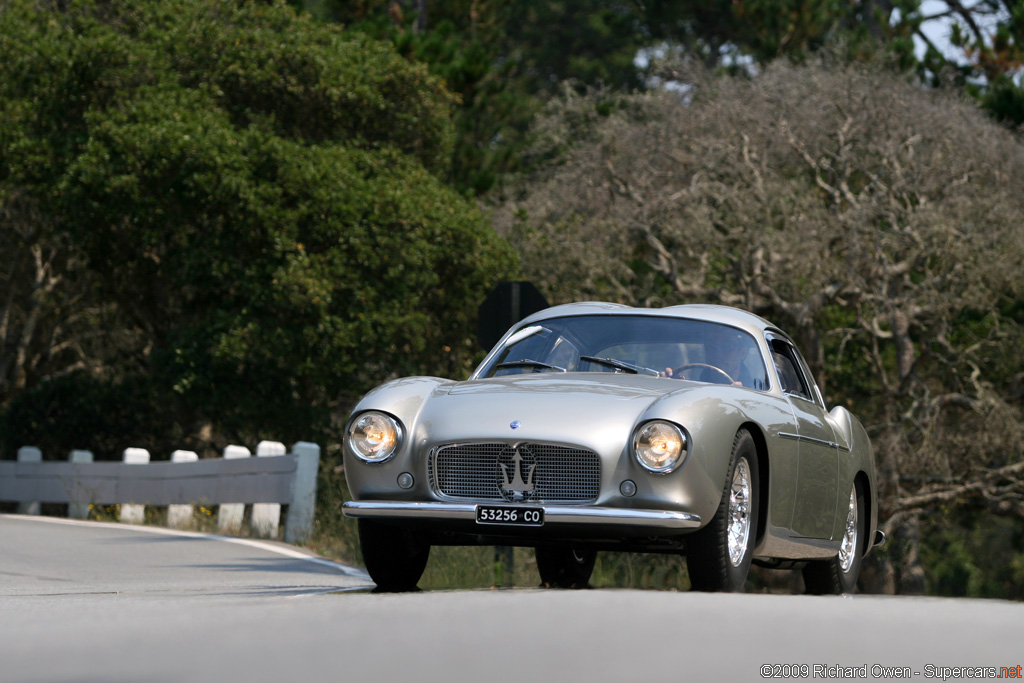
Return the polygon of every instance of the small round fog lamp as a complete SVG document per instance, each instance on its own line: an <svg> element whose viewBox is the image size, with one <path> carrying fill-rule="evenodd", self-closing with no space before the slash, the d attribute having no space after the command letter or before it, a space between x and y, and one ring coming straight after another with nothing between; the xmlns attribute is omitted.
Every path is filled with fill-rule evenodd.
<svg viewBox="0 0 1024 683"><path fill-rule="evenodd" d="M620 493L625 497L631 497L635 495L637 491L637 488L635 482L631 480L624 480L620 485Z"/></svg>
<svg viewBox="0 0 1024 683"><path fill-rule="evenodd" d="M412 474L408 472L403 472L398 476L397 481L399 487L403 489L409 489L413 487L415 480Z"/></svg>

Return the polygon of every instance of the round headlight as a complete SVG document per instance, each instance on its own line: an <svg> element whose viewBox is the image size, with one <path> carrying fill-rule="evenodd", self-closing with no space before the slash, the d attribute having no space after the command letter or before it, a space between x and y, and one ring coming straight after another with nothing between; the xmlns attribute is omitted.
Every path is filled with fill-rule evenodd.
<svg viewBox="0 0 1024 683"><path fill-rule="evenodd" d="M401 442L402 430L399 422L390 416L379 412L371 411L362 414L352 421L347 431L346 440L352 452L362 460L373 463L383 462L390 458L396 451Z"/></svg>
<svg viewBox="0 0 1024 683"><path fill-rule="evenodd" d="M686 437L680 428L671 423L662 421L652 421L640 426L635 433L633 440L633 450L639 462L650 471L658 473L666 473L672 470L685 459L688 446Z"/></svg>

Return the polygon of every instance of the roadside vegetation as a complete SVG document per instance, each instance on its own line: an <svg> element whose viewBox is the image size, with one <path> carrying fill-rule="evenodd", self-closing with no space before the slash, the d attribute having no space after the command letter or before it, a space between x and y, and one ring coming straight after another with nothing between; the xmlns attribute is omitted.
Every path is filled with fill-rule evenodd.
<svg viewBox="0 0 1024 683"><path fill-rule="evenodd" d="M339 434L358 396L388 378L416 374L463 377L483 354L475 344L477 307L496 282L531 279L553 303L597 298L645 307L707 301L742 306L795 333L830 403L847 404L869 427L880 469L882 520L891 540L863 569L862 590L1024 599L1024 191L1024 9L1002 0L947 5L951 57L936 49L919 1L646 3L497 1L229 2L222 0L0 1L0 457L30 443L54 459L80 447L112 460L127 446L147 447L157 459L180 447L213 456L230 443L317 441L322 448L315 550L358 563L354 526L338 510L346 495ZM422 586L537 585L530 551L515 550L512 577L491 548L435 549ZM686 589L680 558L605 553L599 559L593 585ZM756 575L758 590L789 589L799 572Z"/></svg>

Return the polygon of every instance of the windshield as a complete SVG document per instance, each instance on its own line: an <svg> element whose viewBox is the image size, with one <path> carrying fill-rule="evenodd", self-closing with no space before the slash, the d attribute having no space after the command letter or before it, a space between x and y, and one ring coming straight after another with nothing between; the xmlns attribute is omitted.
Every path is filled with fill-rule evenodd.
<svg viewBox="0 0 1024 683"><path fill-rule="evenodd" d="M751 335L738 329L711 322L670 317L615 315L587 315L550 319L521 329L508 338L500 350L482 370L480 377L490 377L539 372L604 372L637 374L743 386L764 391L768 389L767 373L755 340Z"/></svg>

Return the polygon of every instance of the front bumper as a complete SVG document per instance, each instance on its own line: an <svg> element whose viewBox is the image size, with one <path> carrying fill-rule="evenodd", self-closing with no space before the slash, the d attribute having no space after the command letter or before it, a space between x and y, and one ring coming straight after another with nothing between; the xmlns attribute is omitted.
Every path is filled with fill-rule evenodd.
<svg viewBox="0 0 1024 683"><path fill-rule="evenodd" d="M600 526L612 531L619 529L674 530L695 529L701 525L700 515L675 511L641 510L602 507L538 506L544 509L545 525L571 525ZM350 501L343 504L343 511L346 516L356 518L475 523L477 505L469 503L416 502L388 501Z"/></svg>

